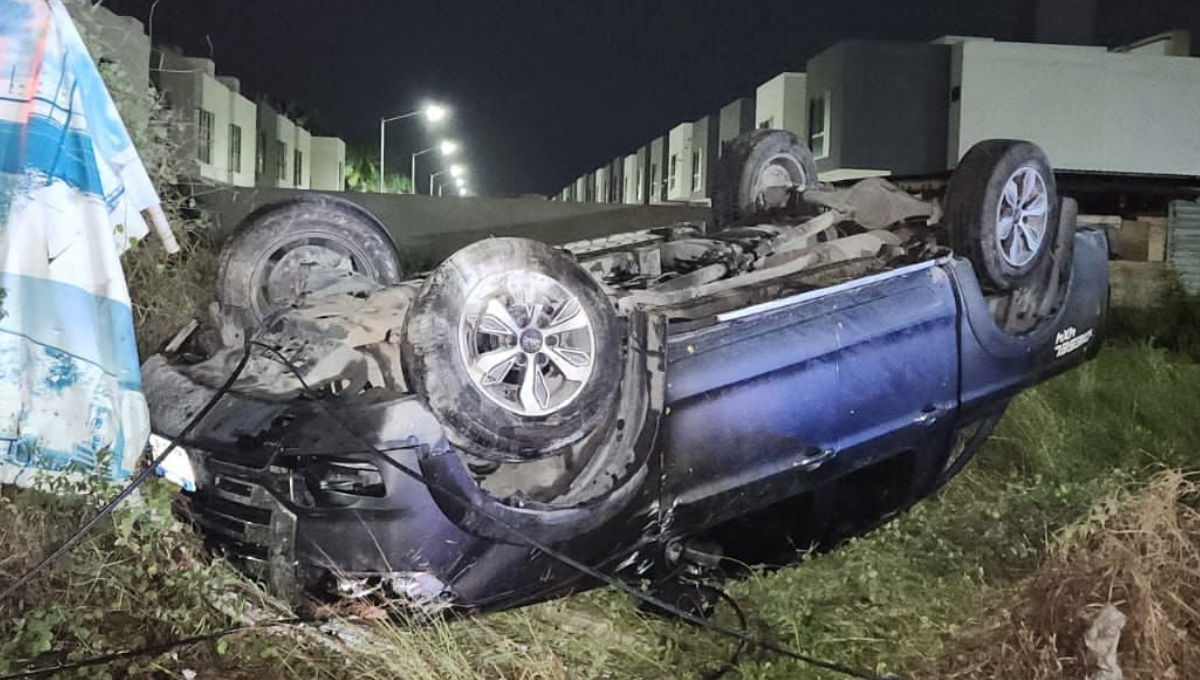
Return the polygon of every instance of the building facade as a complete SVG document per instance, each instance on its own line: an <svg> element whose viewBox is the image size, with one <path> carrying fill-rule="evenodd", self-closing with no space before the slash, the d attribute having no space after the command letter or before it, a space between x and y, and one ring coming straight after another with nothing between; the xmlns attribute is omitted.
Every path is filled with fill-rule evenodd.
<svg viewBox="0 0 1200 680"><path fill-rule="evenodd" d="M807 139L807 108L806 73L782 73L759 86L756 91L755 104L756 127L762 129L781 129L793 132L802 140Z"/></svg>
<svg viewBox="0 0 1200 680"><path fill-rule="evenodd" d="M311 159L310 188L315 190L332 191L345 191L346 144L340 138L323 136L312 136L311 141Z"/></svg>
<svg viewBox="0 0 1200 680"><path fill-rule="evenodd" d="M715 175L715 164L719 151L719 120L717 116L709 115L692 122L692 149L690 193L689 200L693 202L700 202L710 199L712 182Z"/></svg>
<svg viewBox="0 0 1200 680"><path fill-rule="evenodd" d="M740 98L731 102L720 109L718 138L719 142L718 156L722 155L724 144L755 128L755 121L754 100L749 98Z"/></svg>
<svg viewBox="0 0 1200 680"><path fill-rule="evenodd" d="M209 59L188 57L177 51L162 48L158 53L159 68L156 73L158 84L181 127L180 152L182 156L185 176L191 179L240 186L254 186L254 141L257 130L255 105L240 93L240 85L236 78L217 76L214 63Z"/></svg>
<svg viewBox="0 0 1200 680"><path fill-rule="evenodd" d="M808 61L806 140L817 161L817 169L823 180L836 181L888 174L907 176L934 173L945 169L948 109L950 93L949 74L951 49L947 44L868 41L854 40L840 42Z"/></svg>
<svg viewBox="0 0 1200 680"><path fill-rule="evenodd" d="M1200 175L1200 58L1121 49L1112 52L1102 47L1021 44L986 40L965 40L951 46L946 167L952 168L972 144L987 138L1031 139L1043 147L1057 169L1077 171L1150 175ZM1190 49L1178 37L1157 49L1190 55Z"/></svg>
<svg viewBox="0 0 1200 680"><path fill-rule="evenodd" d="M121 16L92 3L70 2L66 5L95 60L103 67L118 69L120 80L141 88L153 84L161 93L179 129L178 150L182 178L190 181L248 187L256 185L307 189L313 186L313 176L319 177L319 189L344 191L345 145L339 138L324 138L314 155L310 133L268 108L261 112L258 105L244 95L238 78L218 74L212 59L185 56L178 48L153 47L142 23L131 17ZM150 110L125 110L126 125L134 135L148 120Z"/></svg>
<svg viewBox="0 0 1200 680"><path fill-rule="evenodd" d="M647 157L639 151L625 156L623 163L623 177L624 183L623 202L627 204L641 204L644 199L644 193L643 180L645 175L644 162Z"/></svg>
<svg viewBox="0 0 1200 680"><path fill-rule="evenodd" d="M878 175L905 178L945 177L972 145L987 138L1030 139L1044 148L1057 170L1073 173L1097 173L1142 176L1200 177L1200 64L1187 31L1168 32L1115 48L1080 44L1093 31L1084 22L1078 26L1057 25L1046 6L1066 7L1082 0L1029 0L1029 21L1042 41L1058 35L1066 44L1001 42L990 38L947 36L927 43L859 40L841 41L807 61L805 72L784 72L757 87L754 98L738 98L710 115L677 126L622 160L620 186L626 203L701 202L711 198L717 161L725 143L757 127L791 130L811 148L822 180L836 182Z"/></svg>
<svg viewBox="0 0 1200 680"><path fill-rule="evenodd" d="M668 144L665 200L673 202L687 202L691 200L693 176L693 151L694 123L682 123L673 128L668 134Z"/></svg>

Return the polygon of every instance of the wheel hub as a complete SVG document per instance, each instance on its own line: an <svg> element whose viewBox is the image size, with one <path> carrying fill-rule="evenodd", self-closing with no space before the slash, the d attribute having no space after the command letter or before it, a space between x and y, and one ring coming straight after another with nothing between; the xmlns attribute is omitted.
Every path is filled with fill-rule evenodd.
<svg viewBox="0 0 1200 680"><path fill-rule="evenodd" d="M528 328L521 333L520 342L521 349L528 354L536 354L541 351L543 344L543 339L541 333L536 329L532 328Z"/></svg>
<svg viewBox="0 0 1200 680"><path fill-rule="evenodd" d="M781 154L770 158L761 168L755 182L754 196L759 209L770 209L786 207L792 190L798 187L803 187L807 182L806 174L801 166L790 156Z"/></svg>
<svg viewBox="0 0 1200 680"><path fill-rule="evenodd" d="M266 258L262 266L262 285L261 294L267 305L291 304L304 290L309 276L314 270L331 269L358 271L354 257L345 248L328 241L317 239L301 239L293 242L282 244Z"/></svg>
<svg viewBox="0 0 1200 680"><path fill-rule="evenodd" d="M593 378L596 342L591 318L577 297L552 278L539 272L513 271L484 278L468 292L459 325L460 354L473 387L498 406L522 416L538 417L551 415L574 401Z"/></svg>
<svg viewBox="0 0 1200 680"><path fill-rule="evenodd" d="M1023 267L1033 260L1042 249L1049 221L1049 194L1045 180L1035 167L1023 167L1017 169L1008 179L1003 188L997 208L996 229L996 244L1001 257L1008 265L1018 268Z"/></svg>

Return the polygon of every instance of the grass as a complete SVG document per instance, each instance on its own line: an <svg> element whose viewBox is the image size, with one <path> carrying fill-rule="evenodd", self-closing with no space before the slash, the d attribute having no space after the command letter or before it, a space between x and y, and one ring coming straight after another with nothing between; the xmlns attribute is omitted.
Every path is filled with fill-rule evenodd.
<svg viewBox="0 0 1200 680"><path fill-rule="evenodd" d="M747 611L754 631L817 657L915 678L945 676L961 656L980 664L974 640L996 631L1002 616L1055 557L1052 547L1074 533L1098 505L1122 489L1138 489L1163 469L1200 469L1200 302L1175 293L1159 311L1117 311L1110 325L1113 337L1098 360L1021 395L973 464L937 497L921 503L905 516L831 553L811 557L800 566L763 572L727 586ZM369 642L355 644L318 634L273 630L247 633L152 658L79 671L73 677L177 677L186 669L199 671L199 678L500 678L695 677L722 664L732 650L731 643L692 626L640 615L626 595L596 590L570 599L459 622L378 622L350 629ZM151 484L139 506L121 510L69 557L10 601L0 603L0 673L35 662L53 663L214 630L241 620L251 608L261 617L286 611L220 561L210 560L194 535L169 518L170 487ZM126 259L146 349L154 346L204 304L214 259L199 233L187 234L185 253L167 261L149 250ZM115 491L100 482L77 485L73 498L7 489L0 495L0 585L11 581L92 512L96 502ZM733 675L748 679L835 677L752 649ZM721 609L722 621L734 625L730 612Z"/></svg>
<svg viewBox="0 0 1200 680"><path fill-rule="evenodd" d="M1028 392L1014 403L997 433L969 469L940 495L866 537L793 568L760 573L729 588L750 614L754 629L805 652L862 667L932 678L959 642L993 624L995 603L1015 594L1020 584L1044 562L1053 537L1088 516L1089 509L1119 488L1138 484L1164 468L1197 468L1200 419L1184 415L1200 413L1200 364L1185 356L1142 343L1110 346L1091 364ZM266 632L235 636L223 645L200 645L170 656L110 668L117 676L146 677L198 668L202 677L455 678L693 677L718 665L731 651L730 643L687 625L641 616L624 595L601 590L566 600L473 620L415 626L379 622L368 627L371 643L352 648L296 633ZM69 560L15 600L0 605L0 669L31 657L46 660L116 649L212 629L232 622L237 615L213 605L231 592L269 611L271 602L218 562L207 561L192 535L165 517L161 490L155 490L142 508L123 511ZM80 503L47 496L9 493L0 507L0 583L11 578L88 512ZM744 678L826 677L796 663L753 652L737 671Z"/></svg>

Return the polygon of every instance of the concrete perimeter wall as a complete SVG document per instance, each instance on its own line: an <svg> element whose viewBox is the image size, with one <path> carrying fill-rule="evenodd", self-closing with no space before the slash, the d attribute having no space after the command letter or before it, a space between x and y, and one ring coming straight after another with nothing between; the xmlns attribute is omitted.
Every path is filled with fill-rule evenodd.
<svg viewBox="0 0 1200 680"><path fill-rule="evenodd" d="M540 200L473 197L436 197L350 192L314 192L267 188L208 190L196 196L201 207L213 216L218 239L227 238L253 210L268 204L306 195L324 194L352 202L367 210L383 223L401 251L402 260L407 263L439 261L463 246L489 236L523 236L557 244L682 222L709 222L709 208L666 205L591 204Z"/></svg>

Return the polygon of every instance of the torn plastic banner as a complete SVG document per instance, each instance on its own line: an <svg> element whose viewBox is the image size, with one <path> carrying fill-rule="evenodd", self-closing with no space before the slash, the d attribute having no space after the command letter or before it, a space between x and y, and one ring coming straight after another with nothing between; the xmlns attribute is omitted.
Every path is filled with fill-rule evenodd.
<svg viewBox="0 0 1200 680"><path fill-rule="evenodd" d="M108 477L119 480L130 475L149 434L148 411L140 389L139 367L130 301L118 256L149 231L144 212L158 233L169 236L155 190L93 62L63 5L57 0L0 0L0 291L0 482L31 485L38 470L61 471L75 465L92 470L103 452L109 452Z"/></svg>

